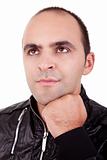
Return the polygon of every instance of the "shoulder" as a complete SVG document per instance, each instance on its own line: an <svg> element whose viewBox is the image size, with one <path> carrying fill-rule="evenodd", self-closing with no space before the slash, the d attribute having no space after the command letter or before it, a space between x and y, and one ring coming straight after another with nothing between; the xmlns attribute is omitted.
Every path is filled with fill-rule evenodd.
<svg viewBox="0 0 107 160"><path fill-rule="evenodd" d="M29 99L21 102L19 102L17 103L2 109L0 109L0 116L4 114L10 114L15 111L22 110L30 105Z"/></svg>
<svg viewBox="0 0 107 160"><path fill-rule="evenodd" d="M91 99L89 100L89 104L92 108L92 113L97 115L101 115L102 114L107 115L107 107L106 107Z"/></svg>
<svg viewBox="0 0 107 160"><path fill-rule="evenodd" d="M0 110L0 154L1 152L4 153L4 147L7 150L10 145L10 148L12 144L14 139L15 133L17 128L20 123L19 122L19 117L23 118L20 116L24 114L21 113L24 113L25 109L29 107L30 105L29 100L25 100L27 101L20 102L12 105L6 108ZM27 121L28 116L24 117L25 119L24 123L25 122ZM27 113L29 113L28 111Z"/></svg>
<svg viewBox="0 0 107 160"><path fill-rule="evenodd" d="M91 122L91 124L96 125L100 124L101 125L106 125L107 127L107 107L106 107L91 99L89 101L90 110L91 110L89 118L89 122Z"/></svg>
<svg viewBox="0 0 107 160"><path fill-rule="evenodd" d="M24 101L17 103L5 108L0 110L0 132L5 134L5 136L8 129L10 132L10 127L12 130L15 126L16 127L18 120L19 116L24 110L24 109L29 107L30 105L30 104L29 100L25 100L27 101Z"/></svg>

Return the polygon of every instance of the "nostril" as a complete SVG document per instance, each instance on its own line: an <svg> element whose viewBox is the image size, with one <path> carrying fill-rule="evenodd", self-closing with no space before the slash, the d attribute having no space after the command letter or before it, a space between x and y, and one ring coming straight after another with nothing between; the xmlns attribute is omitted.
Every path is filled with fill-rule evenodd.
<svg viewBox="0 0 107 160"><path fill-rule="evenodd" d="M48 67L48 69L53 69L53 66L49 66L51 67Z"/></svg>

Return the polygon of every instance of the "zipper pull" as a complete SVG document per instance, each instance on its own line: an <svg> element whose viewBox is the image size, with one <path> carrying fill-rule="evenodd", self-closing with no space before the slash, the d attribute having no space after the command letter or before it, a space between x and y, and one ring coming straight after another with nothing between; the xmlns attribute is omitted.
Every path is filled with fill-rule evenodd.
<svg viewBox="0 0 107 160"><path fill-rule="evenodd" d="M48 132L44 132L44 134L42 144L42 151L44 152L46 148L46 144L48 135Z"/></svg>

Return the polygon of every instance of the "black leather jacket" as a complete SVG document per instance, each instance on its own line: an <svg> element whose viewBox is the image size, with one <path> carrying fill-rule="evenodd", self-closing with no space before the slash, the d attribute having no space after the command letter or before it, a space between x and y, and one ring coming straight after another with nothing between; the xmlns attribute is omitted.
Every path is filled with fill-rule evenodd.
<svg viewBox="0 0 107 160"><path fill-rule="evenodd" d="M29 100L22 102L16 104L0 111L0 160L56 160L69 160L103 160L107 160L107 108L104 107L93 101L88 98L82 86L81 92L81 96L84 102L88 115L88 117L83 127L79 129L74 130L64 134L55 139L54 139L50 133L48 133L44 123L41 119L38 112L36 105L36 101L34 99L32 95ZM80 141L78 138L81 131L79 132L77 131L83 129L87 137L85 142L84 139L80 134ZM65 148L67 147L67 140L71 146L68 145L69 148ZM88 145L88 141L92 143ZM63 140L65 136L66 141ZM59 151L62 149L63 153ZM69 158L63 158L67 156ZM36 109L34 112L34 107ZM63 145L65 142L65 146Z"/></svg>

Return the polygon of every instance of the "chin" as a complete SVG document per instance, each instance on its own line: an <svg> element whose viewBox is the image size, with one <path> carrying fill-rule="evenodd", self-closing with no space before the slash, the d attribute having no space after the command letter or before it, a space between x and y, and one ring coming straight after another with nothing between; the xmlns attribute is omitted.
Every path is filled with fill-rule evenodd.
<svg viewBox="0 0 107 160"><path fill-rule="evenodd" d="M43 106L49 105L47 104L51 101L39 101L38 99L37 103Z"/></svg>
<svg viewBox="0 0 107 160"><path fill-rule="evenodd" d="M35 94L32 95L35 95L35 100L36 98L37 102L43 105L46 105L51 102L63 96L69 92L67 91L65 91L65 90L61 88L62 89L57 90L59 91L54 91L54 90L50 92L48 91L49 92L44 92L38 93L40 92L36 93L35 91Z"/></svg>
<svg viewBox="0 0 107 160"><path fill-rule="evenodd" d="M48 100L37 100L38 104L39 102L40 104L45 106L49 103L55 100L56 99L50 99Z"/></svg>
<svg viewBox="0 0 107 160"><path fill-rule="evenodd" d="M47 97L41 97L41 98L36 96L36 98L37 102L43 105L46 105L51 102L60 97L57 96Z"/></svg>

